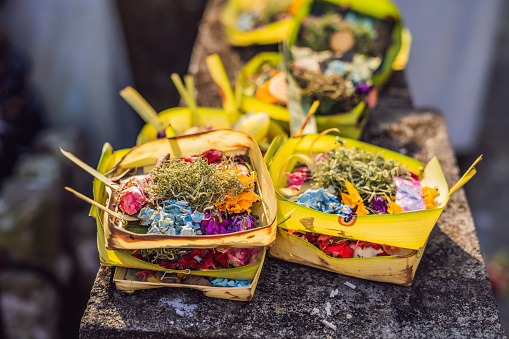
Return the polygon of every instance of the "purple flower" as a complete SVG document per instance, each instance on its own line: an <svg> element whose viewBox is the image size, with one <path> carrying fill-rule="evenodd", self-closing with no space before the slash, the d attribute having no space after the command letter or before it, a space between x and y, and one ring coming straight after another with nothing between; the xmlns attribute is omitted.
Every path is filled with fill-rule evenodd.
<svg viewBox="0 0 509 339"><path fill-rule="evenodd" d="M214 209L208 209L204 211L205 216L200 223L200 227L204 235L224 234L228 233L227 229L230 223L226 218L224 218L222 214Z"/></svg>
<svg viewBox="0 0 509 339"><path fill-rule="evenodd" d="M235 215L230 218L230 224L227 228L227 233L230 233L242 231L254 228L255 226L255 221L253 217L246 212L247 213L244 213L239 215Z"/></svg>
<svg viewBox="0 0 509 339"><path fill-rule="evenodd" d="M387 200L379 196L377 196L373 198L370 203L370 207L380 213L387 214L387 207L388 203Z"/></svg>
<svg viewBox="0 0 509 339"><path fill-rule="evenodd" d="M371 89L371 86L366 83L359 83L355 85L355 89L356 93L369 93Z"/></svg>

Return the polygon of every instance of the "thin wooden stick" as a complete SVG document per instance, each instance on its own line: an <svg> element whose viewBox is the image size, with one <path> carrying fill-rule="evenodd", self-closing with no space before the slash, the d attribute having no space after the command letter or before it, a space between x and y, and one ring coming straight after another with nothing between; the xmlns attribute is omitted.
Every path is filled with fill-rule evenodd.
<svg viewBox="0 0 509 339"><path fill-rule="evenodd" d="M121 219L128 221L139 221L139 218L130 216L128 215L123 215L113 211L102 205L82 194L68 187L64 188L69 191L79 198L93 205L98 208L115 217Z"/></svg>
<svg viewBox="0 0 509 339"><path fill-rule="evenodd" d="M85 163L77 157L71 153L63 150L64 149L60 148L61 152L70 160L93 176L101 181L106 185L114 190L118 188L118 185L114 183L109 179Z"/></svg>
<svg viewBox="0 0 509 339"><path fill-rule="evenodd" d="M157 113L148 103L136 90L129 86L128 86L119 93L125 101L148 123L151 124L160 135L166 135L166 130L168 128L168 133L167 137L173 137L176 135L173 128L169 122L167 128L166 128L158 117Z"/></svg>
<svg viewBox="0 0 509 339"><path fill-rule="evenodd" d="M294 135L297 137L301 136L304 129L306 125L311 117L316 111L320 103L319 101L314 101L310 109L309 110L307 115L304 121L299 128L296 134Z"/></svg>

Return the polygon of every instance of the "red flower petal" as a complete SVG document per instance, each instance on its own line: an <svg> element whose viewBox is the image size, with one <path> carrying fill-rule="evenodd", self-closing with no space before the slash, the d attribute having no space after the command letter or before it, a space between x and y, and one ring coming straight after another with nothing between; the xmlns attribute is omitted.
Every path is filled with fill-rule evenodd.
<svg viewBox="0 0 509 339"><path fill-rule="evenodd" d="M202 261L197 267L205 269L215 269L215 266L213 260L209 258L203 260Z"/></svg>
<svg viewBox="0 0 509 339"><path fill-rule="evenodd" d="M149 275L154 274L154 271L150 270L144 270L137 272L136 275L139 279L141 276L145 276Z"/></svg>

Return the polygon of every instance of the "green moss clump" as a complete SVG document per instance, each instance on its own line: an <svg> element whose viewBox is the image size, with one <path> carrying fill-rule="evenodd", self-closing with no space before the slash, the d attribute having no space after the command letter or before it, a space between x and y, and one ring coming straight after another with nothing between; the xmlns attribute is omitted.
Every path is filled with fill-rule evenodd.
<svg viewBox="0 0 509 339"><path fill-rule="evenodd" d="M170 159L163 162L161 166L157 167L151 172L146 185L147 192L153 204L158 205L166 200L183 200L189 203L190 208L194 211L202 211L207 207L224 200L228 197L235 197L241 194L248 186L243 185L237 176L226 171L233 162L230 160L225 160L219 164L208 164L207 159L198 159L193 162L186 162L179 159Z"/></svg>
<svg viewBox="0 0 509 339"><path fill-rule="evenodd" d="M317 162L315 170L313 174L314 180L312 184L312 188L322 188L326 189L332 186L336 188L337 196L340 197L340 193L348 193L344 183L346 180L353 184L358 191L364 202L369 202L376 196L384 196L391 200L396 193L394 185L395 177L412 178L411 172L393 160L385 159L380 153L357 149L358 148L348 149L341 146L325 155L324 159Z"/></svg>

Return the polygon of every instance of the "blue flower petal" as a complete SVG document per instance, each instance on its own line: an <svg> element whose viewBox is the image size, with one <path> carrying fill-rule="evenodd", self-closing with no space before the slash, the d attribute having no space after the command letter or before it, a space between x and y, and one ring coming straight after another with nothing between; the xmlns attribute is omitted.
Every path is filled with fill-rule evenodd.
<svg viewBox="0 0 509 339"><path fill-rule="evenodd" d="M329 193L322 188L314 190L310 189L305 192L297 198L297 203L304 206L309 207L322 212L333 214L338 214L344 216L348 215L347 211L351 212L351 208L340 203L334 195Z"/></svg>

